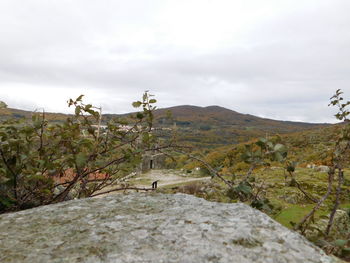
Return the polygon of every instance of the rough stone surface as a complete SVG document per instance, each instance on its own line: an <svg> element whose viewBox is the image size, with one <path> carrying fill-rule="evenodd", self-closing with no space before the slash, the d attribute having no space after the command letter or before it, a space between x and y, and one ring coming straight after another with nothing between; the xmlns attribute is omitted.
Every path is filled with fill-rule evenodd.
<svg viewBox="0 0 350 263"><path fill-rule="evenodd" d="M118 195L101 198L76 200L0 216L0 262L58 262L89 262L94 263L105 262L238 262L242 263L259 262L267 263L308 262L338 262L333 258L329 257L298 234L290 231L274 221L266 215L243 204L227 204L210 202L185 194L167 195L156 194L140 194Z"/></svg>
<svg viewBox="0 0 350 263"><path fill-rule="evenodd" d="M317 166L313 169L315 169L315 171L328 173L329 171L329 167L328 166L320 165L321 166Z"/></svg>
<svg viewBox="0 0 350 263"><path fill-rule="evenodd" d="M305 200L305 198L304 194L299 191L300 190L294 189L289 189L285 190L283 195L279 198L281 198L288 203L293 204L298 204L302 203L308 200Z"/></svg>

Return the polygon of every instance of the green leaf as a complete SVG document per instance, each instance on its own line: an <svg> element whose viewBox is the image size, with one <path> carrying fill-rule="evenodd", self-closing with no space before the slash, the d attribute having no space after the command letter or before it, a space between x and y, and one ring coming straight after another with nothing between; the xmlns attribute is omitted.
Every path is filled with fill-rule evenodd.
<svg viewBox="0 0 350 263"><path fill-rule="evenodd" d="M77 115L79 115L81 111L81 107L79 106L78 105L75 109L75 115L79 116Z"/></svg>
<svg viewBox="0 0 350 263"><path fill-rule="evenodd" d="M95 132L95 128L94 128L90 126L90 128L89 126L87 130L89 134L93 135Z"/></svg>
<svg viewBox="0 0 350 263"><path fill-rule="evenodd" d="M245 152L245 153L241 155L241 159L244 161L248 162L252 156L250 152Z"/></svg>
<svg viewBox="0 0 350 263"><path fill-rule="evenodd" d="M137 113L136 117L139 119L143 119L144 117L144 115L143 114L139 112L140 113Z"/></svg>
<svg viewBox="0 0 350 263"><path fill-rule="evenodd" d="M342 257L346 257L346 256L350 255L350 248L342 248L341 255Z"/></svg>
<svg viewBox="0 0 350 263"><path fill-rule="evenodd" d="M236 188L236 191L241 192L248 195L249 194L252 192L252 188L248 183L242 182L244 183L240 183Z"/></svg>
<svg viewBox="0 0 350 263"><path fill-rule="evenodd" d="M276 144L274 147L274 151L282 152L286 152L287 150L287 148L282 144Z"/></svg>
<svg viewBox="0 0 350 263"><path fill-rule="evenodd" d="M7 104L5 102L1 101L0 102L0 109L2 109L7 108Z"/></svg>
<svg viewBox="0 0 350 263"><path fill-rule="evenodd" d="M85 165L85 164L87 160L87 156L83 153L78 153L76 156L75 160L78 167L80 168Z"/></svg>
<svg viewBox="0 0 350 263"><path fill-rule="evenodd" d="M259 137L259 141L261 141L263 143L267 143L268 140L265 138L261 137L260 139Z"/></svg>
<svg viewBox="0 0 350 263"><path fill-rule="evenodd" d="M4 197L0 196L0 203L6 207L8 207L12 206L13 203L14 205L14 201L7 197Z"/></svg>
<svg viewBox="0 0 350 263"><path fill-rule="evenodd" d="M92 105L91 104L87 104L84 109L86 111L90 110L92 107Z"/></svg>
<svg viewBox="0 0 350 263"><path fill-rule="evenodd" d="M148 133L144 133L142 137L142 141L145 143L148 143L150 139L150 134Z"/></svg>
<svg viewBox="0 0 350 263"><path fill-rule="evenodd" d="M255 144L260 147L263 148L265 147L265 143L260 140L255 143Z"/></svg>
<svg viewBox="0 0 350 263"><path fill-rule="evenodd" d="M71 99L68 100L70 101L67 101L69 107L73 105L74 103L75 102Z"/></svg>
<svg viewBox="0 0 350 263"><path fill-rule="evenodd" d="M267 145L269 148L270 149L274 148L273 147L273 144L270 140L269 142L268 140Z"/></svg>
<svg viewBox="0 0 350 263"><path fill-rule="evenodd" d="M156 99L153 99L149 100L149 103L156 103L158 101Z"/></svg>
<svg viewBox="0 0 350 263"><path fill-rule="evenodd" d="M84 95L80 95L76 100L77 101L82 101L82 99Z"/></svg>
<svg viewBox="0 0 350 263"><path fill-rule="evenodd" d="M258 158L262 158L263 152L259 149L260 150L255 150L257 151L253 152L253 156Z"/></svg>
<svg viewBox="0 0 350 263"><path fill-rule="evenodd" d="M140 101L135 101L137 102L133 102L132 105L133 107L137 108L141 106L142 104L142 102Z"/></svg>
<svg viewBox="0 0 350 263"><path fill-rule="evenodd" d="M273 156L273 160L278 162L282 162L284 160L283 155L279 152L275 152Z"/></svg>
<svg viewBox="0 0 350 263"><path fill-rule="evenodd" d="M341 247L343 247L347 244L348 240L345 240L339 239L337 240L336 240L333 242L334 246Z"/></svg>
<svg viewBox="0 0 350 263"><path fill-rule="evenodd" d="M294 172L295 171L295 167L291 165L288 165L287 168L286 168L288 172Z"/></svg>

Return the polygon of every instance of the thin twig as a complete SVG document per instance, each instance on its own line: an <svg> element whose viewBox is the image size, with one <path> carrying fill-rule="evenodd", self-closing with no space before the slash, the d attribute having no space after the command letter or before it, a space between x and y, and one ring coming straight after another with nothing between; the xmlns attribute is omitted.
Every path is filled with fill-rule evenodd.
<svg viewBox="0 0 350 263"><path fill-rule="evenodd" d="M295 230L300 227L302 228L302 234L304 234L308 224L307 222L314 214L320 207L330 194L332 190L332 186L334 178L335 169L332 167L328 173L328 186L327 191L324 195L318 202L315 206L301 221L301 222L294 227ZM305 227L302 226L306 223L307 223Z"/></svg>
<svg viewBox="0 0 350 263"><path fill-rule="evenodd" d="M224 178L208 164L208 163L201 159L188 153L187 153L177 150L179 152L183 154L185 154L190 158L200 162L201 163L206 166L206 167L212 174L217 176L219 178L227 185L231 188L234 185L229 181L228 181Z"/></svg>
<svg viewBox="0 0 350 263"><path fill-rule="evenodd" d="M325 233L326 236L328 236L330 232L330 230L333 224L335 214L340 204L341 190L342 192L341 186L343 185L344 175L342 169L339 169L338 172L338 183L336 191L336 199L331 213L330 216Z"/></svg>
<svg viewBox="0 0 350 263"><path fill-rule="evenodd" d="M108 191L103 192L99 193L97 193L90 196L93 197L105 194L116 191L134 190L139 191L153 191L157 189L151 188L146 188L130 187L123 187L121 188L115 188Z"/></svg>

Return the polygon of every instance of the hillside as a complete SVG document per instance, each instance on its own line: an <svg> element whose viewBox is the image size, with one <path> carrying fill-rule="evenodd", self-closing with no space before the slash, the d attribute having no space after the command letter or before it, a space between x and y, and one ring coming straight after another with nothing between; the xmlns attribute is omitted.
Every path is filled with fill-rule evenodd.
<svg viewBox="0 0 350 263"><path fill-rule="evenodd" d="M336 124L328 127L286 134L281 137L283 142L288 146L289 150L289 155L297 162L306 164L309 163L328 165L331 159L331 155L335 145L336 140L340 136L343 124Z"/></svg>
<svg viewBox="0 0 350 263"><path fill-rule="evenodd" d="M242 142L255 138L268 135L283 134L308 130L329 126L326 124L319 124L285 121L280 121L257 117L252 115L239 113L219 106L200 107L185 105L162 109L158 109L155 114L156 126L163 127L170 127L176 124L179 141L186 143L190 142L193 145L201 147L214 147Z"/></svg>
<svg viewBox="0 0 350 263"><path fill-rule="evenodd" d="M155 127L162 128L174 128L176 125L176 132L179 143L184 143L203 148L212 148L246 141L255 138L268 135L283 134L294 132L298 132L327 126L327 124L319 124L273 120L259 117L248 114L244 114L218 106L199 107L197 106L185 105L160 109L155 110ZM0 112L0 119L11 118L30 118L33 113L29 111L8 108ZM59 122L65 119L68 115L60 113L45 113L48 121ZM130 115L131 113L122 115L114 114L107 114L103 115L103 121L104 123L113 118ZM166 139L170 138L171 132L164 132L160 135Z"/></svg>
<svg viewBox="0 0 350 263"><path fill-rule="evenodd" d="M277 140L288 148L288 159L297 162L298 166L305 167L309 164L322 165L329 165L336 141L341 132L342 126L341 124L334 125L296 132L283 134L277 138L270 135L270 139ZM207 152L206 161L214 166L220 166L233 170L237 170L244 169L248 167L241 159L241 155L245 152L245 144L255 142L257 138L255 138L247 142L245 142L234 145L227 145L205 151ZM192 169L192 163L188 167Z"/></svg>
<svg viewBox="0 0 350 263"><path fill-rule="evenodd" d="M31 118L34 112L30 111L20 110L21 109L5 108L7 109L2 109L0 112L0 120L10 119L11 118L20 119L24 119ZM45 112L46 118L50 121L55 122L59 122L64 120L69 116L68 114L58 113L49 113ZM40 112L42 111L37 111Z"/></svg>
<svg viewBox="0 0 350 263"><path fill-rule="evenodd" d="M284 132L301 131L299 130L314 128L321 125L320 124L306 123L301 122L281 121L257 117L249 114L244 114L218 106L198 107L199 106L182 105L184 106L179 106L161 109L158 109L155 114L158 124L162 124L167 123L167 112L171 111L173 120L179 126L189 126L201 128L201 125L206 126L204 125L211 126L208 128L222 127L226 127L250 129L261 129L267 131L276 131L276 129L280 132Z"/></svg>

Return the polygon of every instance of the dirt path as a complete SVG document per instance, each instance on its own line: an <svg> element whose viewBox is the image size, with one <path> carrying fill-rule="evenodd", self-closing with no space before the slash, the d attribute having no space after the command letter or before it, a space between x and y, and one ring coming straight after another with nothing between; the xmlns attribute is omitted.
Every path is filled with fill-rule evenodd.
<svg viewBox="0 0 350 263"><path fill-rule="evenodd" d="M177 184L191 182L207 180L211 180L211 177L194 177L190 175L185 174L178 171L168 170L152 170L138 177L133 180L134 185L138 187L151 187L152 182L157 181L158 181L158 187L160 187Z"/></svg>
<svg viewBox="0 0 350 263"><path fill-rule="evenodd" d="M158 188L166 187L166 186L192 182L210 180L212 177L201 177L189 174L184 173L180 171L174 170L150 170L149 172L133 177L125 181L129 186L140 188L151 188L152 182L158 181ZM102 193L116 187L112 186L101 190ZM98 197L119 193L121 192L117 191L106 194L100 195Z"/></svg>

